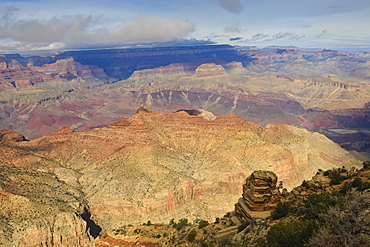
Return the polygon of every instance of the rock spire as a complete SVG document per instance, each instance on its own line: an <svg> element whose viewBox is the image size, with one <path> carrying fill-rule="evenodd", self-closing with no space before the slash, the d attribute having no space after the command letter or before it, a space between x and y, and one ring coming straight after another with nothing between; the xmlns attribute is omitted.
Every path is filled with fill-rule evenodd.
<svg viewBox="0 0 370 247"><path fill-rule="evenodd" d="M270 212L276 208L278 203L280 199L280 193L277 187L277 177L275 173L271 171L260 171L254 171L246 180L246 182L243 186L243 192L242 196L235 205L235 214L239 220L244 221L250 220L255 217L262 217L269 216Z"/></svg>

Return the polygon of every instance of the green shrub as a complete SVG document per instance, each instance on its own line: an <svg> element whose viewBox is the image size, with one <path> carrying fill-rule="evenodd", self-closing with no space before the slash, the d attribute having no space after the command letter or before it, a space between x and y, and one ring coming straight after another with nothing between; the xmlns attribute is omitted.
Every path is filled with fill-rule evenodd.
<svg viewBox="0 0 370 247"><path fill-rule="evenodd" d="M351 183L346 182L342 187L340 190L340 193L343 195L345 195L348 191L352 189L352 187L353 187Z"/></svg>
<svg viewBox="0 0 370 247"><path fill-rule="evenodd" d="M355 187L360 187L363 183L361 178L358 177L356 178L352 181L352 186Z"/></svg>
<svg viewBox="0 0 370 247"><path fill-rule="evenodd" d="M370 168L370 161L366 161L364 162L363 163L363 168L360 170L366 171L364 170L369 170Z"/></svg>
<svg viewBox="0 0 370 247"><path fill-rule="evenodd" d="M195 240L196 234L197 234L195 230L193 230L195 229L191 230L187 237L187 238L189 242L193 242Z"/></svg>
<svg viewBox="0 0 370 247"><path fill-rule="evenodd" d="M322 174L325 176L329 176L332 171L333 170L327 170Z"/></svg>
<svg viewBox="0 0 370 247"><path fill-rule="evenodd" d="M204 220L200 220L199 223L198 228L201 229L209 225L209 222Z"/></svg>
<svg viewBox="0 0 370 247"><path fill-rule="evenodd" d="M304 179L301 185L302 186L306 188L308 188L308 182L305 180Z"/></svg>
<svg viewBox="0 0 370 247"><path fill-rule="evenodd" d="M183 219L185 218L181 219L180 219L178 223L173 223L173 227L178 231L179 231L188 224L188 219Z"/></svg>
<svg viewBox="0 0 370 247"><path fill-rule="evenodd" d="M243 231L246 227L250 225L250 222L248 221L243 222L241 225L238 226L238 232L239 232Z"/></svg>
<svg viewBox="0 0 370 247"><path fill-rule="evenodd" d="M259 240L256 246L259 247L298 247L303 246L307 243L309 238L313 235L314 230L316 229L316 225L314 220L309 220L301 221L297 220L290 222L280 222L271 227L266 237L266 240Z"/></svg>
<svg viewBox="0 0 370 247"><path fill-rule="evenodd" d="M343 195L339 194L340 193L334 194L332 195L326 192L323 192L319 194L311 194L307 196L307 199L305 203L304 202L304 207L308 209L307 210L305 217L307 219L313 219L318 218L318 215L327 211L329 207L335 205L340 199L339 197L343 198Z"/></svg>
<svg viewBox="0 0 370 247"><path fill-rule="evenodd" d="M369 189L370 189L370 183L369 182L365 182L361 184L362 185L358 187L359 192L360 191L363 191Z"/></svg>
<svg viewBox="0 0 370 247"><path fill-rule="evenodd" d="M151 221L149 220L148 219L147 223L143 223L143 225L149 226L152 225Z"/></svg>
<svg viewBox="0 0 370 247"><path fill-rule="evenodd" d="M346 179L349 177L345 176L342 176L341 174L341 170L339 169L333 169L329 174L329 178L331 179L330 184L331 185L337 185L341 183Z"/></svg>
<svg viewBox="0 0 370 247"><path fill-rule="evenodd" d="M271 216L274 220L279 219L286 216L291 212L292 208L289 204L290 203L282 202L284 203L280 202L277 204L277 208L271 213Z"/></svg>
<svg viewBox="0 0 370 247"><path fill-rule="evenodd" d="M208 244L204 242L201 242L200 247L208 247Z"/></svg>
<svg viewBox="0 0 370 247"><path fill-rule="evenodd" d="M270 244L266 241L267 240L263 238L259 238L258 240L257 238L256 247L271 247L271 245L268 245Z"/></svg>

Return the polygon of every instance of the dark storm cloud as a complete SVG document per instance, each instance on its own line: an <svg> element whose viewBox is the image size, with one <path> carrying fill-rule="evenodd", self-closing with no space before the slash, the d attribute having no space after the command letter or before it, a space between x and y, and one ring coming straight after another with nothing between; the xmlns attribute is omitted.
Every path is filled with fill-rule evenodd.
<svg viewBox="0 0 370 247"><path fill-rule="evenodd" d="M219 0L219 5L227 11L236 14L240 13L243 8L243 7L240 1L238 0Z"/></svg>
<svg viewBox="0 0 370 247"><path fill-rule="evenodd" d="M244 39L241 37L233 37L235 38L230 38L229 41L236 41Z"/></svg>
<svg viewBox="0 0 370 247"><path fill-rule="evenodd" d="M271 35L260 33L256 33L258 34L253 35L251 39L249 40L254 41L261 40L270 36Z"/></svg>

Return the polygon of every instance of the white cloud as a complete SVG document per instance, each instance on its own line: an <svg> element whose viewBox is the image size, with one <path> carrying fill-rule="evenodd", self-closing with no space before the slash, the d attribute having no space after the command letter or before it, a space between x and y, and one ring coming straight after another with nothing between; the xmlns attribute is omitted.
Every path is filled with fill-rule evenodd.
<svg viewBox="0 0 370 247"><path fill-rule="evenodd" d="M14 7L9 7L1 12L0 20L4 20L0 23L0 36L1 52L18 52L22 50L59 49L69 47L75 47L84 44L88 46L141 43L162 42L166 42L184 38L190 33L194 31L195 25L188 21L178 18L165 18L153 15L140 15L132 21L127 23L122 23L114 28L104 28L94 29L99 23L99 18L88 15L72 15L59 17L55 17L46 20L42 19L20 20L16 19L16 13L17 9Z"/></svg>
<svg viewBox="0 0 370 247"><path fill-rule="evenodd" d="M180 18L165 19L161 17L152 15L141 15L130 23L125 24L110 30L102 29L89 33L88 37L99 43L111 43L122 42L126 43L155 42L164 42L186 37L189 33L194 31L194 24L186 21Z"/></svg>

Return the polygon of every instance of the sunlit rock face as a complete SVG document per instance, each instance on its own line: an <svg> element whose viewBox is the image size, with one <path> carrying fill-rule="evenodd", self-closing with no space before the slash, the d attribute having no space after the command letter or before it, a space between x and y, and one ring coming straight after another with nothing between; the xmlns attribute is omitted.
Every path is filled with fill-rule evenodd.
<svg viewBox="0 0 370 247"><path fill-rule="evenodd" d="M75 132L72 128L64 127L48 136L30 141L23 141L21 135L5 130L1 130L0 150L2 205L13 205L17 201L19 210L15 213L8 209L0 211L7 219L3 225L14 230L19 229L17 239L24 239L35 230L34 225L60 215L73 218L61 221L78 229L84 221L81 216L88 211L89 219L102 229L115 229L126 224L138 224L149 221L155 222L167 222L173 218L177 219L186 218L190 220L199 218L213 220L234 209L234 204L243 192L243 185L250 174L257 170L266 170L273 171L288 190L313 176L319 168L325 170L335 167L352 167L360 164L350 154L322 135L287 125L271 124L264 127L241 119L233 114L223 117L208 119L201 117L204 112L196 110L198 117L183 110L173 113L160 113L141 106L133 116L102 128L97 128L87 132ZM272 188L277 178L271 175L261 176L256 172L253 180L257 187L267 183ZM74 241L70 232L58 232L60 237ZM44 229L38 239L47 241L48 230ZM7 235L1 235L6 242L15 237L9 230ZM83 238L87 241L93 236L86 234ZM258 205L251 196L251 205Z"/></svg>

